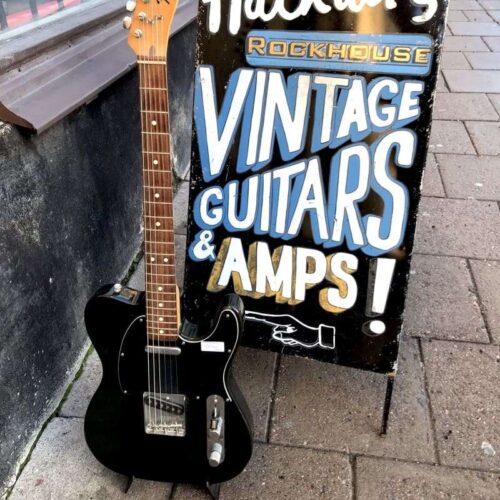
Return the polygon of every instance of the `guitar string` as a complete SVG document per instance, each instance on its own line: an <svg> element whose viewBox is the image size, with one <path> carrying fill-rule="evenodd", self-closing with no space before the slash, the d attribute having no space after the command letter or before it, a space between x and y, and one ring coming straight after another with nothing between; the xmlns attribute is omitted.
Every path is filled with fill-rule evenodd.
<svg viewBox="0 0 500 500"><path fill-rule="evenodd" d="M160 338L160 327L158 322L161 297L156 289L155 294L156 299L154 303L153 318L155 322L155 332L153 337L156 348L156 364L154 376L157 381L158 387L158 393L155 388L155 426L158 426L158 410L159 414L160 425L163 424L163 413L161 407L162 388L161 387L161 375ZM150 262L150 267L154 274L154 282L158 281L157 277L158 273L157 267L158 247L159 228L155 224L160 221L157 211L159 208L158 202L153 204L154 218L153 216L154 223L153 227L154 235L154 253L150 254L155 260ZM152 90L155 82L154 75L154 71L155 65L148 63L148 92L150 108L151 110L153 105L155 111L159 111L156 105L156 91ZM156 36L157 26L154 17L153 1L148 4L149 13L148 18L152 24L153 38L156 44ZM159 152L157 138L154 134L148 133L147 136L151 146L150 151ZM154 168L151 168L153 177L153 183L155 188L159 187L157 175ZM151 57L151 47L147 56L149 61ZM151 121L148 122L148 131L151 131ZM155 154L151 154L150 159L155 158ZM154 164L150 167L156 167Z"/></svg>
<svg viewBox="0 0 500 500"><path fill-rule="evenodd" d="M158 372L160 400L160 419L163 430L164 428L164 417L166 418L165 412L162 409L161 404L163 392L162 388L163 376L165 369L165 357L161 354L160 343L160 332L162 325L157 321L158 335L157 341L158 345ZM161 87L161 79L159 78L157 68L162 65L153 65L153 84L154 82L153 98L156 111L160 111L162 101L161 98L161 90L156 90ZM162 155L159 155L157 167L154 171L155 181L158 180L159 184L162 185L162 176L163 160ZM156 51L159 46L159 19L153 19L155 31L155 50L154 54L156 58ZM159 258L158 245L156 245L155 260L155 272L156 270L155 281L157 282L158 271L160 264ZM156 141L155 151L162 153L161 144L161 135L154 134L152 136ZM157 208L162 215L163 213L159 204L155 203L155 215ZM164 228L160 227L162 231L160 240L163 248L163 243ZM164 319L168 315L163 315L162 311L157 311ZM167 393L169 393L168 388L168 381L165 380ZM154 117L158 124L157 114ZM164 220L159 218L158 220ZM165 329L164 331L169 331Z"/></svg>
<svg viewBox="0 0 500 500"><path fill-rule="evenodd" d="M175 300L176 310L175 320L176 322L176 336L174 340L174 345L179 342L179 330L180 326L177 321L177 319L180 315L180 300L177 300L179 291L178 293L176 270L175 238L174 211L173 188L173 167L172 142L172 136L170 126L170 115L168 89L168 58L167 56L165 68L167 70L165 74L166 102L166 108L169 126L168 130L169 170L168 174L170 183L172 226L172 255L173 277L176 301ZM175 393L179 395L179 385L178 360L176 356L174 356L175 376Z"/></svg>
<svg viewBox="0 0 500 500"><path fill-rule="evenodd" d="M145 129L144 104L145 91L141 88L139 91L140 111L141 117L141 144L143 171L143 214L146 215L148 206L147 185L149 185L149 174L148 169L144 169L147 154L145 153L144 142L142 131ZM146 293L146 344L149 348L150 344L148 331L149 329L148 305L150 301L150 296L147 287L147 262L145 269ZM148 391L148 395L151 394L151 356L148 348L147 356L147 369ZM143 68L143 64L139 60L139 87L146 87L145 78L145 68ZM145 216L143 222L144 223L146 239L145 248L145 252L147 256L147 222ZM148 400L148 423L152 422L152 413L151 406ZM139 53L143 53L144 45L144 41L142 38L139 45L141 49Z"/></svg>
<svg viewBox="0 0 500 500"><path fill-rule="evenodd" d="M156 428L158 421L158 409L156 403L157 390L156 369L156 358L155 349L156 345L155 332L153 325L157 299L155 292L151 292L149 304L150 304L149 310L147 315L150 319L148 327L148 337L152 335L152 347L153 352L151 353L153 368L152 379L153 377L153 397L151 401L154 405L154 410L153 429ZM145 121L147 125L152 108L151 104L151 83L150 68L146 53L147 43L143 31L143 49L142 54L145 59L144 64L145 80L144 84L145 88L143 95L146 97L145 102L147 111L147 115ZM154 151L151 134L146 133L143 143L147 152L146 157L148 173L147 172L149 191L157 186L156 185L153 172L151 181L151 175L149 162L151 161L152 151ZM156 232L151 225L151 219L156 219L156 203L153 204L154 217L151 217L150 208L148 211L148 216L145 221L145 226L147 230L148 239L154 234L154 245L156 249ZM149 242L149 261L146 261L146 270L150 269L148 275L152 276L153 267L151 261L153 254L153 248ZM149 4L147 10L147 17L146 21L151 18L151 4Z"/></svg>

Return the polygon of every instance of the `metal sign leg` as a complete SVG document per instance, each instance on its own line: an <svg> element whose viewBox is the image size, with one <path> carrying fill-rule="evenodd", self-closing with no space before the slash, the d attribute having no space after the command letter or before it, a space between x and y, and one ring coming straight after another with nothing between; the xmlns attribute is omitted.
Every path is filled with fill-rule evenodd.
<svg viewBox="0 0 500 500"><path fill-rule="evenodd" d="M213 484L209 482L206 483L206 487L207 489L209 494L213 500L219 500L220 492L220 483Z"/></svg>
<svg viewBox="0 0 500 500"><path fill-rule="evenodd" d="M128 476L127 478L127 482L124 489L124 493L127 494L129 491L132 485L134 478L134 476Z"/></svg>
<svg viewBox="0 0 500 500"><path fill-rule="evenodd" d="M380 434L381 436L385 436L387 434L388 424L390 414L392 398L394 383L396 375L396 371L387 375L387 382L383 413L383 417Z"/></svg>

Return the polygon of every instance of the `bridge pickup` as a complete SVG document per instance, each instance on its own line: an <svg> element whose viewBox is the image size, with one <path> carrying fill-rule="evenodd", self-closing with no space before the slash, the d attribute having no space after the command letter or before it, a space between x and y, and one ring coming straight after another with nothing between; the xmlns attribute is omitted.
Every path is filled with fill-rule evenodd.
<svg viewBox="0 0 500 500"><path fill-rule="evenodd" d="M143 395L143 400L145 427L145 433L150 434L181 437L185 436L186 430L185 414L186 406L186 399L184 395L178 394L170 394L145 392Z"/></svg>
<svg viewBox="0 0 500 500"><path fill-rule="evenodd" d="M147 345L145 348L145 352L149 354L168 355L173 356L177 356L181 354L181 349L178 347L161 346Z"/></svg>

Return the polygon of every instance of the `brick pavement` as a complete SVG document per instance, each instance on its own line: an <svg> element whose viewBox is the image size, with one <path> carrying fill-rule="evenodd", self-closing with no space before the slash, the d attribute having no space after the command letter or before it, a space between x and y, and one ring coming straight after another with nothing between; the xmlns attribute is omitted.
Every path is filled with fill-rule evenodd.
<svg viewBox="0 0 500 500"><path fill-rule="evenodd" d="M385 380L379 375L242 348L236 361L236 374L254 412L256 427L256 447L253 459L241 476L222 487L222 499L371 499L500 498L500 209L500 0L451 0L446 41L421 207L409 291L399 373L397 381L388 437L378 437ZM95 353L88 358L82 376L76 380L66 401L45 429L12 492L11 499L114 498L193 500L207 498L203 492L189 486L136 481L127 497L122 492L125 479L105 469L95 461L83 442L82 421L86 405L98 382L101 371ZM188 185L182 182L177 195L178 222L185 211ZM181 221L176 227L179 249L185 244L185 225ZM140 287L141 269L133 279Z"/></svg>

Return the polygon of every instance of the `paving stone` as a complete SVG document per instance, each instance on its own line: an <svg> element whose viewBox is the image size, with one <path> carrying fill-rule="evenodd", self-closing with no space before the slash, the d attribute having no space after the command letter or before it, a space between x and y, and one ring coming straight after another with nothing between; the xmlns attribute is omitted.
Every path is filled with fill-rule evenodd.
<svg viewBox="0 0 500 500"><path fill-rule="evenodd" d="M443 71L447 83L452 93L453 92L479 92L484 93L488 92L495 93L500 93L500 76L498 71L490 70L460 70L448 69Z"/></svg>
<svg viewBox="0 0 500 500"><path fill-rule="evenodd" d="M424 171L423 178L422 194L427 196L431 196L444 197L445 195L436 160L432 154L427 155L427 159Z"/></svg>
<svg viewBox="0 0 500 500"><path fill-rule="evenodd" d="M489 343L489 338L481 314L477 298L473 291L474 287L465 259L445 257L415 255L413 258L406 304L404 330L406 334L434 338L442 338L456 340L465 340Z"/></svg>
<svg viewBox="0 0 500 500"><path fill-rule="evenodd" d="M358 457L356 461L356 488L358 500L372 500L403 499L408 500L441 499L494 500L500 498L500 479L498 475L481 472L458 470L446 467L409 463L365 457Z"/></svg>
<svg viewBox="0 0 500 500"><path fill-rule="evenodd" d="M442 52L442 55L440 65L441 69L470 69L471 67L469 63L465 57L461 52Z"/></svg>
<svg viewBox="0 0 500 500"><path fill-rule="evenodd" d="M336 453L307 449L301 449L267 445L262 444L255 447L251 461L243 473L232 481L223 484L221 491L221 500L238 500L305 499L309 500L322 499L336 500L345 499L351 499L351 469L348 457Z"/></svg>
<svg viewBox="0 0 500 500"><path fill-rule="evenodd" d="M495 108L498 114L500 115L500 94L488 94L488 96L490 100Z"/></svg>
<svg viewBox="0 0 500 500"><path fill-rule="evenodd" d="M385 456L433 462L434 454L427 402L423 385L423 375L416 339L403 339L391 413L389 434L383 438L379 435L386 384L385 376L290 356L282 359L277 386L271 433L271 442Z"/></svg>
<svg viewBox="0 0 500 500"><path fill-rule="evenodd" d="M488 261L481 261L471 260L470 262L473 274L481 301L489 330L495 343L500 344L500 296L498 283L500 283L500 262Z"/></svg>
<svg viewBox="0 0 500 500"><path fill-rule="evenodd" d="M489 51L488 47L485 43L480 37L468 36L446 36L444 40L443 51L457 52L470 51L475 52L482 51L487 52Z"/></svg>
<svg viewBox="0 0 500 500"><path fill-rule="evenodd" d="M488 155L500 155L500 123L477 122L467 121L466 125L475 146L479 154Z"/></svg>
<svg viewBox="0 0 500 500"><path fill-rule="evenodd" d="M500 27L497 23L493 22L452 22L454 21L448 23L449 26L454 35L475 36L500 36Z"/></svg>
<svg viewBox="0 0 500 500"><path fill-rule="evenodd" d="M189 182L183 181L178 184L176 192L174 198L174 218L175 234L186 234L186 224L188 211L189 195Z"/></svg>
<svg viewBox="0 0 500 500"><path fill-rule="evenodd" d="M434 419L440 459L442 464L496 471L500 469L500 346L480 345L468 343L455 343L444 341L423 341L424 359Z"/></svg>
<svg viewBox="0 0 500 500"><path fill-rule="evenodd" d="M452 10L482 10L481 6L477 1L473 0L452 0L449 4L449 9Z"/></svg>
<svg viewBox="0 0 500 500"><path fill-rule="evenodd" d="M491 51L498 52L500 51L500 37L484 37L483 39L484 41L490 49Z"/></svg>
<svg viewBox="0 0 500 500"><path fill-rule="evenodd" d="M134 272L128 281L127 286L139 290L144 290L145 286L144 282L145 276L144 259L141 259L136 268Z"/></svg>
<svg viewBox="0 0 500 500"><path fill-rule="evenodd" d="M437 155L440 170L447 193L449 197L460 198L466 198L490 200L500 200L500 157L464 155Z"/></svg>
<svg viewBox="0 0 500 500"><path fill-rule="evenodd" d="M68 396L59 413L60 416L69 417L77 417L84 418L87 407L91 398L97 389L102 377L102 366L97 354L94 350L86 361L82 368L82 372L80 376L74 383Z"/></svg>
<svg viewBox="0 0 500 500"><path fill-rule="evenodd" d="M486 95L473 93L455 93L441 94L437 93L433 111L433 118L437 120L489 120L495 121L500 118Z"/></svg>
<svg viewBox="0 0 500 500"><path fill-rule="evenodd" d="M439 93L448 93L449 91L446 85L446 83L441 71L440 71L438 75L437 81L436 84L436 91Z"/></svg>
<svg viewBox="0 0 500 500"><path fill-rule="evenodd" d="M493 202L470 200L458 200L423 197L420 206L416 234L416 241L415 250L420 253L490 259L497 259L500 255L500 234L498 230L500 219L500 213L497 204Z"/></svg>
<svg viewBox="0 0 500 500"><path fill-rule="evenodd" d="M500 9L500 0L481 0L481 4L484 8L489 10L494 9Z"/></svg>
<svg viewBox="0 0 500 500"><path fill-rule="evenodd" d="M185 484L179 484L175 485L173 494L170 500L213 500L207 491L203 487L195 485Z"/></svg>
<svg viewBox="0 0 500 500"><path fill-rule="evenodd" d="M453 21L466 21L469 19L468 18L465 14L465 13L459 10L449 10L447 18L448 22ZM474 11L467 11L470 12L476 12Z"/></svg>
<svg viewBox="0 0 500 500"><path fill-rule="evenodd" d="M254 448L252 459L241 475L222 485L220 499L225 500L256 500L287 499L291 500L300 499L306 500L325 499L332 500L351 499L351 470L348 457L341 454L316 450L293 448L261 444L257 444ZM177 485L172 500L206 500L210 498L203 489L187 485Z"/></svg>
<svg viewBox="0 0 500 500"><path fill-rule="evenodd" d="M500 69L500 52L492 52L488 53L466 53L467 58L472 68L480 70L496 70ZM462 69L460 68L449 68L452 69Z"/></svg>
<svg viewBox="0 0 500 500"><path fill-rule="evenodd" d="M475 154L475 150L465 128L463 123L455 121L450 121L434 120L429 143L429 151L435 153L446 153Z"/></svg>
<svg viewBox="0 0 500 500"><path fill-rule="evenodd" d="M472 22L491 22L492 18L489 16L487 12L478 10L473 10L469 11L465 11L463 12L467 18L464 20L468 20ZM456 19L457 22L458 21L464 21L461 19ZM450 21L454 21L455 19L449 19Z"/></svg>
<svg viewBox="0 0 500 500"><path fill-rule="evenodd" d="M242 347L238 350L234 365L234 374L237 382L252 412L254 424L254 438L261 441L266 440L267 427L269 415L270 403L272 396L272 387L276 354L264 351L260 351L255 349Z"/></svg>
<svg viewBox="0 0 500 500"><path fill-rule="evenodd" d="M123 499L132 498L140 500L168 498L171 485L145 481L135 481L128 495L123 492L126 482L126 477L112 472L99 463L93 456L87 446L84 439L82 419L62 418L55 418L48 425L37 444L30 459L18 480L10 497L13 500L21 500L76 499Z"/></svg>

